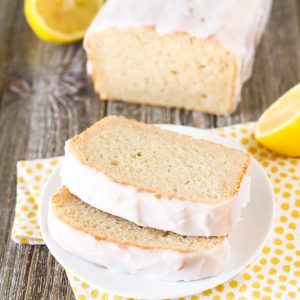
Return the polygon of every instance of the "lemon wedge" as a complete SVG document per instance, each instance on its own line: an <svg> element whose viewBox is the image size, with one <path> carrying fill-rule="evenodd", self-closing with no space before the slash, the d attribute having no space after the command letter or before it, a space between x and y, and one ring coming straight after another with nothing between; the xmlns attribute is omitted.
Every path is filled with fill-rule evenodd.
<svg viewBox="0 0 300 300"><path fill-rule="evenodd" d="M257 122L254 133L257 140L266 147L278 153L290 156L300 156L300 83L292 88L282 96L266 110Z"/></svg>
<svg viewBox="0 0 300 300"><path fill-rule="evenodd" d="M37 36L44 40L59 43L68 43L82 39L89 25L103 3L105 0L25 0L25 7L24 5L25 16L30 26Z"/></svg>

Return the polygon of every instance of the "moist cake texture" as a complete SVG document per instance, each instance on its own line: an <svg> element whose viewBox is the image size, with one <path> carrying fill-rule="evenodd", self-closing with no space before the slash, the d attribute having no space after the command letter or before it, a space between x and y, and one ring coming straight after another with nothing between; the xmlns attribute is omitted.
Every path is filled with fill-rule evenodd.
<svg viewBox="0 0 300 300"><path fill-rule="evenodd" d="M154 193L158 199L162 197L175 198L185 201L208 203L218 203L230 199L236 195L240 187L241 182L248 169L251 157L245 152L225 147L221 145L201 140L194 139L188 136L182 135L124 118L111 116L101 120L68 142L67 147L69 152L76 156L82 163L104 174L116 183L133 186L140 191Z"/></svg>

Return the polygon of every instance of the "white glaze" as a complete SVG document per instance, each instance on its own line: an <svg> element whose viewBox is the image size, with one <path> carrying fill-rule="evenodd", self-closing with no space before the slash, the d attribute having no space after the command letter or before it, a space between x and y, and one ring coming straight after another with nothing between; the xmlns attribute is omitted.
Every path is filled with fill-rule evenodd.
<svg viewBox="0 0 300 300"><path fill-rule="evenodd" d="M185 280L183 281L194 280L214 276L221 272L229 260L230 254L230 247L227 237L222 244L209 250L203 249L199 251L188 253L184 253L171 250L159 249L148 250L132 246L126 246L108 241L98 240L92 236L81 231L75 229L57 218L50 205L48 213L48 229L51 236L62 248L91 262L105 267L116 272L136 274L158 279L163 280L176 281Z"/></svg>
<svg viewBox="0 0 300 300"><path fill-rule="evenodd" d="M93 33L115 27L121 29L133 28L138 29L147 26L154 26L158 34L163 35L178 32L184 32L200 38L206 38L211 37L221 44L224 48L235 54L237 63L237 78L235 84L235 99L239 101L240 91L243 83L250 77L252 68L255 49L259 41L266 24L271 8L272 0L142 0L109 0L104 5L88 30L85 39L85 43ZM88 53L89 48L85 47Z"/></svg>
<svg viewBox="0 0 300 300"><path fill-rule="evenodd" d="M223 20L226 16L228 8L231 8L234 0L225 0L223 1L217 0L145 0L141 1L137 0L109 0L102 8L89 29L88 34L94 31L104 30L115 27L122 29L131 28L137 28L145 26L155 26L157 32L161 35L177 32L186 32L196 37L204 38L213 34L219 30L222 25Z"/></svg>
<svg viewBox="0 0 300 300"><path fill-rule="evenodd" d="M67 186L71 193L75 195L83 201L94 207L111 214L124 218L141 226L170 231L183 235L198 236L220 236L227 235L232 229L240 218L241 210L250 199L250 170L248 169L242 180L238 193L233 197L217 204L203 203L197 203L175 199L171 199L164 197L157 199L153 193L147 192L140 192L133 186L119 184L113 181L102 173L82 163L69 150L67 141L65 149L65 155L61 169L61 175L62 183Z"/></svg>

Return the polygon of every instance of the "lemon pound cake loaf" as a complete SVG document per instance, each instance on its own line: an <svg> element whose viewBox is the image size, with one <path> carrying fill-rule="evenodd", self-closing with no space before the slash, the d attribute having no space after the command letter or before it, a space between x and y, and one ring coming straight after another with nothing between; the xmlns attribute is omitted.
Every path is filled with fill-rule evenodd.
<svg viewBox="0 0 300 300"><path fill-rule="evenodd" d="M230 252L229 242L226 237L213 237L209 238L180 236L174 233L148 228L143 228L126 220L105 213L86 204L70 193L66 187L62 187L53 197L50 203L48 219L48 228L53 239L64 249L94 263L108 268L112 271L142 275L159 279L173 281L186 280L193 280L216 275L221 272L229 260Z"/></svg>
<svg viewBox="0 0 300 300"><path fill-rule="evenodd" d="M112 116L103 119L66 143L64 160L62 164L61 173L62 182L69 188L70 192L88 204L101 210L123 218L142 226L171 231L182 235L201 236L221 236L229 233L240 217L241 209L248 201L250 197L250 157L247 153L202 140L199 140L121 117Z"/></svg>
<svg viewBox="0 0 300 300"><path fill-rule="evenodd" d="M92 76L95 89L103 99L116 100L189 109L216 114L225 114L233 111L239 98L242 85L250 76L255 49L265 27L271 6L271 0L222 0L218 1L200 0L109 0L103 7L87 32L84 43L88 58L88 69Z"/></svg>

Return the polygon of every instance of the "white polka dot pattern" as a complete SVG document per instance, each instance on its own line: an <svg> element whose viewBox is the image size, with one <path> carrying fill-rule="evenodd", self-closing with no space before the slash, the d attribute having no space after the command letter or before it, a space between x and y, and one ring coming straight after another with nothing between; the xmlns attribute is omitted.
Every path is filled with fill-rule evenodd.
<svg viewBox="0 0 300 300"><path fill-rule="evenodd" d="M276 222L273 233L268 242L264 247L259 257L237 276L231 280L214 288L193 296L179 299L180 300L188 299L192 300L207 299L219 300L224 299L237 299L241 300L252 299L296 299L300 294L300 174L300 159L283 157L267 150L254 139L253 134L254 123L250 123L215 129L211 131L240 144L245 148L262 164L273 184L277 203ZM38 196L44 182L52 171L54 166L59 163L61 158L19 162L17 166L18 176L17 193L16 216L12 234L12 238L17 242L33 244L43 244L37 222L37 210L39 203ZM110 299L121 300L123 297L100 291L81 281L67 271L68 277L77 300L97 299L106 300Z"/></svg>

